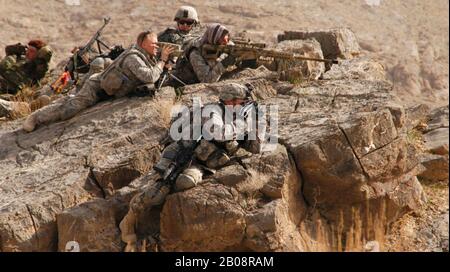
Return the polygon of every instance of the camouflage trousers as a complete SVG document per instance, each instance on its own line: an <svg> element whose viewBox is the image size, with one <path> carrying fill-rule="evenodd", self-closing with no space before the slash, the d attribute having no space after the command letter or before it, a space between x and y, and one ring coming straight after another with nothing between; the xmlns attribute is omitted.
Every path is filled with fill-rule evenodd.
<svg viewBox="0 0 450 272"><path fill-rule="evenodd" d="M96 104L102 98L101 96L102 90L100 86L99 74L93 74L85 83L78 93L74 95L61 98L55 101L51 104L37 111L32 114L36 121L36 126L42 124L46 124L68 119L74 116L81 111L87 108Z"/></svg>
<svg viewBox="0 0 450 272"><path fill-rule="evenodd" d="M136 233L137 219L142 212L149 209L154 206L158 206L163 204L167 196L170 192L170 185L159 180L148 185L131 199L130 204L129 211L122 220L119 225L122 241L126 243L125 252L133 252L137 251L138 245L138 241ZM185 190L193 187L201 181L201 172L196 166L191 166L183 171L178 178L174 189L177 191ZM187 178L186 176L195 176L193 184L182 180Z"/></svg>

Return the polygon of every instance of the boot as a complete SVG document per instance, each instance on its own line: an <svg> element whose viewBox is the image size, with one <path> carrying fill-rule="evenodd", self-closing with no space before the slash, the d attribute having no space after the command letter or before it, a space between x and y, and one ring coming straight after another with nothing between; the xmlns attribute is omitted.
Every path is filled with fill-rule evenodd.
<svg viewBox="0 0 450 272"><path fill-rule="evenodd" d="M30 114L24 122L22 128L23 126L23 130L25 130L27 132L31 132L35 129L36 125L37 122L36 117L34 114Z"/></svg>

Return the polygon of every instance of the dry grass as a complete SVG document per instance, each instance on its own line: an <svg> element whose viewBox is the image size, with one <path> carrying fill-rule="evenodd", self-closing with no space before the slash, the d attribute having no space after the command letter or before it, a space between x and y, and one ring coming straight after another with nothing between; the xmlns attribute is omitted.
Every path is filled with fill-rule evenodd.
<svg viewBox="0 0 450 272"><path fill-rule="evenodd" d="M380 252L384 243L387 229L386 206L386 201L381 201L376 204L371 204L376 206L370 207L369 202L366 202L365 207L353 207L348 214L344 214L345 212L341 211L336 222L331 223L323 221L319 216L315 216L312 220L314 223L313 237L315 241L316 248L312 251L324 251L351 252L368 251L364 248L369 241L377 241L380 247Z"/></svg>
<svg viewBox="0 0 450 272"><path fill-rule="evenodd" d="M419 129L415 128L413 128L407 132L407 138L406 136L407 143L411 145L417 150L421 152L424 152L425 150L424 142L422 133Z"/></svg>

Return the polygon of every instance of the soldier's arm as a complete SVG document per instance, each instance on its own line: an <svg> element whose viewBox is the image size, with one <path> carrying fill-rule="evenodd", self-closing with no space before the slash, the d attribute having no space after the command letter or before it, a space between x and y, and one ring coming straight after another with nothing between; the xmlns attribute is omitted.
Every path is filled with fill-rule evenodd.
<svg viewBox="0 0 450 272"><path fill-rule="evenodd" d="M162 72L163 72L164 62L160 61L152 67L147 66L145 62L139 57L135 55L129 55L124 61L123 68L128 70L135 75L138 79L144 83L155 83L159 78Z"/></svg>
<svg viewBox="0 0 450 272"><path fill-rule="evenodd" d="M43 60L38 60L40 59L36 60L36 68L33 75L30 77L35 80L39 80L45 77L46 74L48 70L49 66L47 62Z"/></svg>
<svg viewBox="0 0 450 272"><path fill-rule="evenodd" d="M210 67L204 58L203 58L198 50L193 50L190 54L189 59L194 71L201 82L206 83L210 83L217 82L225 71L225 67L219 61L214 67Z"/></svg>

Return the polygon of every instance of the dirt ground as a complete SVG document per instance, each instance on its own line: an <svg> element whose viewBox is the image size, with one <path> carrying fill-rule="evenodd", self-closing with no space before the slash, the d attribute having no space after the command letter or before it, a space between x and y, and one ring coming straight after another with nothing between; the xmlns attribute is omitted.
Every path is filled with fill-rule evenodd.
<svg viewBox="0 0 450 272"><path fill-rule="evenodd" d="M356 34L365 53L383 62L394 85L394 90L406 104L427 103L433 107L448 104L449 22L449 2L445 0L422 1L418 0L345 0L339 1L317 0L312 1L280 0L267 0L249 1L231 0L225 1L213 0L209 1L199 0L186 1L172 0L161 1L149 0L97 0L93 1L81 0L0 0L0 47L19 41L23 43L32 38L42 38L48 41L55 50L53 65L68 57L73 46L84 44L101 24L103 16L110 16L112 21L105 31L105 40L111 44L130 45L141 30L149 28L160 31L174 24L173 17L177 8L181 5L191 5L197 8L202 23L221 22L230 28L234 33L245 30L257 41L276 42L276 36L284 30L313 29L322 29L338 27L350 27Z"/></svg>

